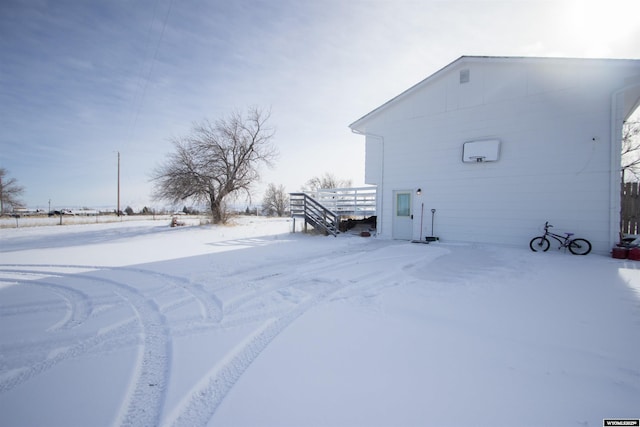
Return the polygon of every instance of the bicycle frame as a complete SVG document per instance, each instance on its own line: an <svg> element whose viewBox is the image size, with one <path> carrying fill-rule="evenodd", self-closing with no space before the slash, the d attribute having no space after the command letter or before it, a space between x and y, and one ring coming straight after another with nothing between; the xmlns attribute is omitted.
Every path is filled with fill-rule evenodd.
<svg viewBox="0 0 640 427"><path fill-rule="evenodd" d="M545 232L544 237L551 237L560 243L561 247L568 247L571 241L571 236L575 233L565 233L565 236L553 233L547 230L546 226L545 228Z"/></svg>

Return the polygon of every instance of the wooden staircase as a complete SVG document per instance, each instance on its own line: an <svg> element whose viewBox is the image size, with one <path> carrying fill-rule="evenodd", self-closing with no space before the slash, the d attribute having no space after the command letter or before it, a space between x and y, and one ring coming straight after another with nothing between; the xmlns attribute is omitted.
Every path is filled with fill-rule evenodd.
<svg viewBox="0 0 640 427"><path fill-rule="evenodd" d="M335 237L339 232L338 226L340 219L337 214L328 209L316 200L305 193L290 193L290 204L291 216L294 218L304 218L305 224L305 232L307 229L307 224L311 225L314 229L323 232L327 235L331 234Z"/></svg>

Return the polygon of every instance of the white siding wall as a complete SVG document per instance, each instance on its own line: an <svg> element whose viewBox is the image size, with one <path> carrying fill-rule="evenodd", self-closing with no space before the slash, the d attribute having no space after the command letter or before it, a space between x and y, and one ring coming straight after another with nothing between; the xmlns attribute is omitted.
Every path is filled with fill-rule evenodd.
<svg viewBox="0 0 640 427"><path fill-rule="evenodd" d="M383 156L383 142L382 138L368 135L366 138L365 149L365 162L366 166L365 171L365 184L376 185L380 183L382 178Z"/></svg>
<svg viewBox="0 0 640 427"><path fill-rule="evenodd" d="M610 250L610 195L611 139L610 121L611 95L621 78L581 67L552 68L535 64L461 63L459 67L430 81L428 85L407 94L402 100L391 105L368 124L367 133L385 137L367 136L366 182L379 185L380 213L380 236L392 238L392 190L422 188L422 195L414 198L414 238L431 234L431 209L435 207L435 234L445 241L489 242L525 246L547 220L556 226L556 231L571 231L590 240L599 252ZM471 164L461 162L462 144L466 141L485 138L501 139L501 156L499 162ZM470 81L461 85L459 81L459 69L470 70ZM423 202L425 213L423 232L420 231L420 209ZM384 174L381 170L384 151Z"/></svg>

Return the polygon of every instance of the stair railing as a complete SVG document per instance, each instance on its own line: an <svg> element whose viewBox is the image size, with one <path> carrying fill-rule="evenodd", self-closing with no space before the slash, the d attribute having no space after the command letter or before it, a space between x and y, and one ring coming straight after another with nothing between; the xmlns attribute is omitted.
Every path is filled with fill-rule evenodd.
<svg viewBox="0 0 640 427"><path fill-rule="evenodd" d="M305 193L290 193L290 206L291 216L304 218L305 222L305 231L308 224L319 230L336 237L338 233L339 216Z"/></svg>

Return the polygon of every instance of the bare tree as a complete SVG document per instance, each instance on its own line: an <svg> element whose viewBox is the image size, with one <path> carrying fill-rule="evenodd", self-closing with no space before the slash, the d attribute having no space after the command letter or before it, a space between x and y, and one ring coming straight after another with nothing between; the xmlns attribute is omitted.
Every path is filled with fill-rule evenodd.
<svg viewBox="0 0 640 427"><path fill-rule="evenodd" d="M24 193L24 187L18 184L17 179L8 177L8 171L4 168L0 167L0 214L4 214L7 206L15 207L21 205L22 201L18 198Z"/></svg>
<svg viewBox="0 0 640 427"><path fill-rule="evenodd" d="M310 179L306 182L302 189L303 191L314 192L320 189L340 188L351 187L352 183L350 179L340 179L336 178L332 173L327 172L321 176L317 176Z"/></svg>
<svg viewBox="0 0 640 427"><path fill-rule="evenodd" d="M620 178L621 182L620 193L621 200L620 215L620 242L622 242L625 235L625 217L637 215L637 211L633 210L632 206L624 202L626 198L625 195L629 188L624 184L633 178L637 181L640 177L640 122L636 121L626 121L623 126L621 157L621 173Z"/></svg>
<svg viewBox="0 0 640 427"><path fill-rule="evenodd" d="M206 121L195 124L188 136L172 139L176 151L169 154L168 159L155 170L152 178L154 182L154 195L156 199L169 200L176 204L188 199L198 202L206 202L210 208L213 223L226 222L227 214L225 201L228 196L244 191L249 196L251 185L259 179L259 168L263 165L271 166L277 156L277 152L273 144L274 130L266 125L271 114L258 108L248 108L246 116L236 112L213 123Z"/></svg>
<svg viewBox="0 0 640 427"><path fill-rule="evenodd" d="M274 183L270 183L267 188L264 195L262 205L262 209L265 214L269 216L277 215L279 217L284 216L289 206L289 198L283 185L276 186Z"/></svg>
<svg viewBox="0 0 640 427"><path fill-rule="evenodd" d="M637 180L640 176L640 122L636 121L625 122L623 127L622 146L622 154L621 165L622 177L621 177L623 184L627 178L626 172L630 172Z"/></svg>

